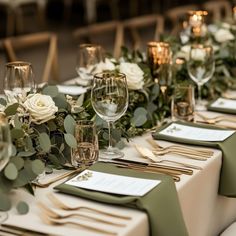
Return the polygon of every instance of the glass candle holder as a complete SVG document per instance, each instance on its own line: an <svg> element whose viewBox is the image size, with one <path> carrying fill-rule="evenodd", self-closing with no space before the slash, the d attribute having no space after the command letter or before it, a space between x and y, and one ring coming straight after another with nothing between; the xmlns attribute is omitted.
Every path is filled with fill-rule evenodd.
<svg viewBox="0 0 236 236"><path fill-rule="evenodd" d="M194 120L194 110L195 106L194 91L194 87L191 85L177 85L175 88L172 100L172 119L173 121L177 120L192 121Z"/></svg>
<svg viewBox="0 0 236 236"><path fill-rule="evenodd" d="M172 63L172 52L168 43L162 42L149 42L147 45L147 54L148 62L150 66L152 75L155 81L155 82L159 84L162 92L164 94L167 88L171 83L172 71L171 67Z"/></svg>
<svg viewBox="0 0 236 236"><path fill-rule="evenodd" d="M87 167L91 165L97 161L98 159L99 148L98 145L98 139L95 125L93 121L83 120L79 121L77 121L75 128L75 136L77 143L77 147L73 149L72 148L71 158L71 162L73 166L78 167Z"/></svg>
<svg viewBox="0 0 236 236"><path fill-rule="evenodd" d="M191 36L194 38L204 37L205 36L207 32L207 28L205 24L205 16L209 15L207 11L197 10L199 11L189 11L189 26L191 30Z"/></svg>

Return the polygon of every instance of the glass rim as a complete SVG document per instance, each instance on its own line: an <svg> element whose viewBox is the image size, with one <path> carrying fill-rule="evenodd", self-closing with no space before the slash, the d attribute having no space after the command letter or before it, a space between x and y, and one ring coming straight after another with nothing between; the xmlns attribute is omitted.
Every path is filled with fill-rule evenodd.
<svg viewBox="0 0 236 236"><path fill-rule="evenodd" d="M99 72L94 74L94 78L100 79L104 79L104 77L106 78L110 76L122 78L126 80L126 75L124 73L112 71L109 71L105 72Z"/></svg>
<svg viewBox="0 0 236 236"><path fill-rule="evenodd" d="M151 41L147 43L147 46L150 47L155 47L159 46L160 47L164 47L169 48L170 46L170 44L166 42L160 41Z"/></svg>
<svg viewBox="0 0 236 236"><path fill-rule="evenodd" d="M97 48L101 48L101 45L97 44L89 43L81 43L83 44L79 44L78 47L78 48L82 49L80 48L93 48L91 47Z"/></svg>
<svg viewBox="0 0 236 236"><path fill-rule="evenodd" d="M21 66L32 66L32 63L24 61L15 61L13 62L9 62L5 64L6 67L10 67Z"/></svg>

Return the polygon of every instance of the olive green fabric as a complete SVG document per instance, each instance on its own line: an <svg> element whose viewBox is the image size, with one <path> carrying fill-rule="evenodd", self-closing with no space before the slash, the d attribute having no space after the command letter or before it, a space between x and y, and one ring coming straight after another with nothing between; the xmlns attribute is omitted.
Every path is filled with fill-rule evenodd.
<svg viewBox="0 0 236 236"><path fill-rule="evenodd" d="M160 134L159 132L171 124L167 124L159 129L154 133L153 132L153 137L154 139L170 141L181 143L197 145L211 147L216 148L221 150L223 155L222 162L220 177L219 189L218 191L220 195L222 195L230 197L236 197L236 133L235 133L225 140L221 142L200 141L192 140L181 138L172 137ZM195 127L213 129L222 129L211 125L196 124L188 122L176 122L176 123L190 126Z"/></svg>
<svg viewBox="0 0 236 236"><path fill-rule="evenodd" d="M90 168L91 170L120 175L151 179L161 180L161 183L145 195L141 197L131 196L127 196L111 194L88 190L71 186L64 183L54 188L60 191L78 196L92 200L112 204L120 205L128 207L135 208L147 212L150 226L150 235L155 236L168 236L172 235L179 236L183 236L188 235L183 218L176 190L175 185L171 177L165 175L139 172L133 170L123 169L117 167L111 164L105 163L97 163Z"/></svg>

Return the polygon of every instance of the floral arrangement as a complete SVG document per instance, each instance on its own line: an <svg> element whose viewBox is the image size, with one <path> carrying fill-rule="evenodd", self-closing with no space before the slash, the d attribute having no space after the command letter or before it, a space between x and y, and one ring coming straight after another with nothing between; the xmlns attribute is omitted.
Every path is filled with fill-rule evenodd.
<svg viewBox="0 0 236 236"><path fill-rule="evenodd" d="M203 23L202 30L202 36L194 40L191 36L190 29L188 28L181 32L179 41L174 44L174 61L178 63L175 64L176 82L178 83L189 78L187 73L186 64L185 62L188 61L189 54L192 43L203 43L208 44L212 46L214 50L215 60L215 72L213 77L207 84L203 86L203 96L207 99L213 99L220 95L228 89L236 87L236 82L235 78L236 74L235 68L236 62L236 45L235 38L236 26L226 23L220 23L216 24L211 24L207 26Z"/></svg>

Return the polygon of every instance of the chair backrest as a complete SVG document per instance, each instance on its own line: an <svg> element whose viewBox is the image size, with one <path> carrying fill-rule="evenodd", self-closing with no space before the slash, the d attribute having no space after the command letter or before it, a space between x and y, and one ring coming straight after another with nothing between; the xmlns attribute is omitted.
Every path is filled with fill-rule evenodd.
<svg viewBox="0 0 236 236"><path fill-rule="evenodd" d="M202 5L203 10L209 11L208 12L210 16L213 21L219 21L225 19L232 19L232 7L229 1L223 0L212 1L206 2Z"/></svg>
<svg viewBox="0 0 236 236"><path fill-rule="evenodd" d="M182 27L183 21L187 19L188 12L192 10L198 10L199 7L197 5L193 4L189 5L186 5L178 7L173 8L169 10L165 13L165 18L170 21L171 25L171 29L170 33L173 35L177 35L182 29Z"/></svg>
<svg viewBox="0 0 236 236"><path fill-rule="evenodd" d="M146 15L129 19L124 21L123 23L124 29L129 29L131 32L131 34L133 42L133 49L138 50L136 49L140 49L142 42L145 42L145 46L148 40L149 41L158 41L160 40L160 36L164 31L164 18L160 15L152 14L150 15ZM142 41L140 31L144 29L149 29L149 27L151 27L154 26L154 29L150 32L152 32L152 35L148 35L150 38ZM145 35L146 36L144 32L143 34L143 39Z"/></svg>
<svg viewBox="0 0 236 236"><path fill-rule="evenodd" d="M22 49L28 49L28 50L33 47L41 45L47 43L49 44L47 56L41 81L42 82L48 82L50 78L50 73L54 80L59 81L58 65L57 50L57 35L53 33L47 32L41 32L43 33L38 33L26 35L11 37L7 38L3 40L3 45L6 51L7 56L9 61L25 60L22 58L17 57L16 51Z"/></svg>
<svg viewBox="0 0 236 236"><path fill-rule="evenodd" d="M113 51L113 56L117 59L120 55L121 47L123 44L123 24L118 21L108 21L110 22L105 22L92 24L85 27L83 27L79 28L74 31L73 35L80 40L81 44L86 42L100 44L106 49L107 49L100 41L99 43L98 35L102 35L102 40L104 39L106 35L110 33L115 36L113 40L114 41L113 46L114 44Z"/></svg>

